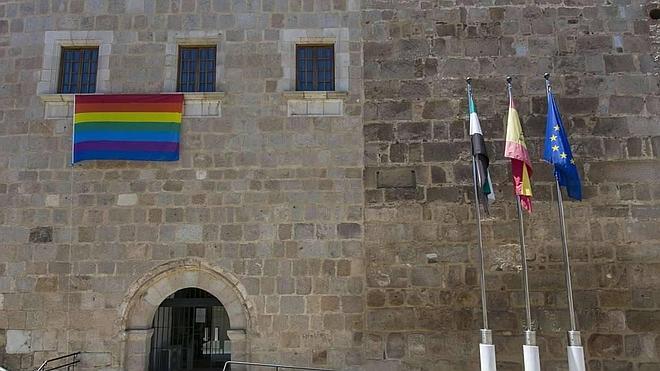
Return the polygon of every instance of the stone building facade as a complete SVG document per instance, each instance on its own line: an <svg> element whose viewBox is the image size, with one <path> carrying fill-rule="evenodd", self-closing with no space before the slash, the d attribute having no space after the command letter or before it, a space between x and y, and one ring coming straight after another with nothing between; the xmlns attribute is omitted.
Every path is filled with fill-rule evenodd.
<svg viewBox="0 0 660 371"><path fill-rule="evenodd" d="M477 368L480 315L464 77L473 76L476 102L490 151L498 200L485 224L488 300L500 370L520 369L523 319L516 218L506 162L503 158L504 118L507 104L504 76L512 75L516 100L533 159L540 159L545 113L543 72L550 72L584 184L585 201L566 203L579 324L591 370L660 370L660 162L660 26L654 1L583 1L293 0L23 0L0 3L0 366L26 371L57 355L81 350L83 370L144 370L148 361L154 311L171 293L190 286L203 289L223 302L229 318L233 358L355 370L468 370ZM216 93L185 94L181 159L173 163L93 161L70 166L72 97L55 93L62 47L98 46L97 93L156 93L176 91L178 47L199 44L217 46ZM545 370L565 369L567 313L550 167L537 161L534 168L534 211L527 223L533 311ZM295 45L334 44L336 90L328 93L295 92Z"/></svg>

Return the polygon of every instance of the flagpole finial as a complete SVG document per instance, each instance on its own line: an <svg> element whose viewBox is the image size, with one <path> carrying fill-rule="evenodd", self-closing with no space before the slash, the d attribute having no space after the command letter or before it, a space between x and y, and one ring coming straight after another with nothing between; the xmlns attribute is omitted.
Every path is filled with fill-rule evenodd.
<svg viewBox="0 0 660 371"><path fill-rule="evenodd" d="M544 72L544 77L546 86L546 90L549 92L551 91L550 76L550 74L546 72L545 74Z"/></svg>
<svg viewBox="0 0 660 371"><path fill-rule="evenodd" d="M470 85L471 85L472 79L471 77L467 77L466 80L467 84Z"/></svg>
<svg viewBox="0 0 660 371"><path fill-rule="evenodd" d="M506 76L506 79L507 83L511 84L512 80L512 77L510 76Z"/></svg>

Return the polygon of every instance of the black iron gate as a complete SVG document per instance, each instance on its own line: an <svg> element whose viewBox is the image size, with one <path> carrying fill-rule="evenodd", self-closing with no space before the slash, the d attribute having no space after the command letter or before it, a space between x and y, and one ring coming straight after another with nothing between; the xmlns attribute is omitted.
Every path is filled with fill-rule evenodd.
<svg viewBox="0 0 660 371"><path fill-rule="evenodd" d="M214 296L203 290L195 288L187 288L178 291L163 301L156 313L153 324L154 330L152 337L149 370L154 371L200 370L221 369L226 361L230 360L231 349L227 333L229 326L228 316L223 306Z"/></svg>

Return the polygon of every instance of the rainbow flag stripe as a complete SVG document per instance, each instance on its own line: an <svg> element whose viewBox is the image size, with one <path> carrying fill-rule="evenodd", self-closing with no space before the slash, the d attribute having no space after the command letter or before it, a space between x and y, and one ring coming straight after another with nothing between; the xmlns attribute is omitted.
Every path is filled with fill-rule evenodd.
<svg viewBox="0 0 660 371"><path fill-rule="evenodd" d="M88 160L129 160L152 161L175 161L179 159L180 126L183 108L183 94L153 94L149 95L133 94L123 95L75 95L75 104L72 163Z"/></svg>

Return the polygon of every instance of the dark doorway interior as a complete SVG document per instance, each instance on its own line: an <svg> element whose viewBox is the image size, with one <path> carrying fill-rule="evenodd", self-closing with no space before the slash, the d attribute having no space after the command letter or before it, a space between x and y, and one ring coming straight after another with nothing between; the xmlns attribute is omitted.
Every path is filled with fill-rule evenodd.
<svg viewBox="0 0 660 371"><path fill-rule="evenodd" d="M162 302L155 315L153 324L154 332L152 336L149 371L206 370L221 370L225 362L230 360L230 343L226 333L229 328L229 318L221 302L206 291L196 288L188 288L177 291Z"/></svg>

